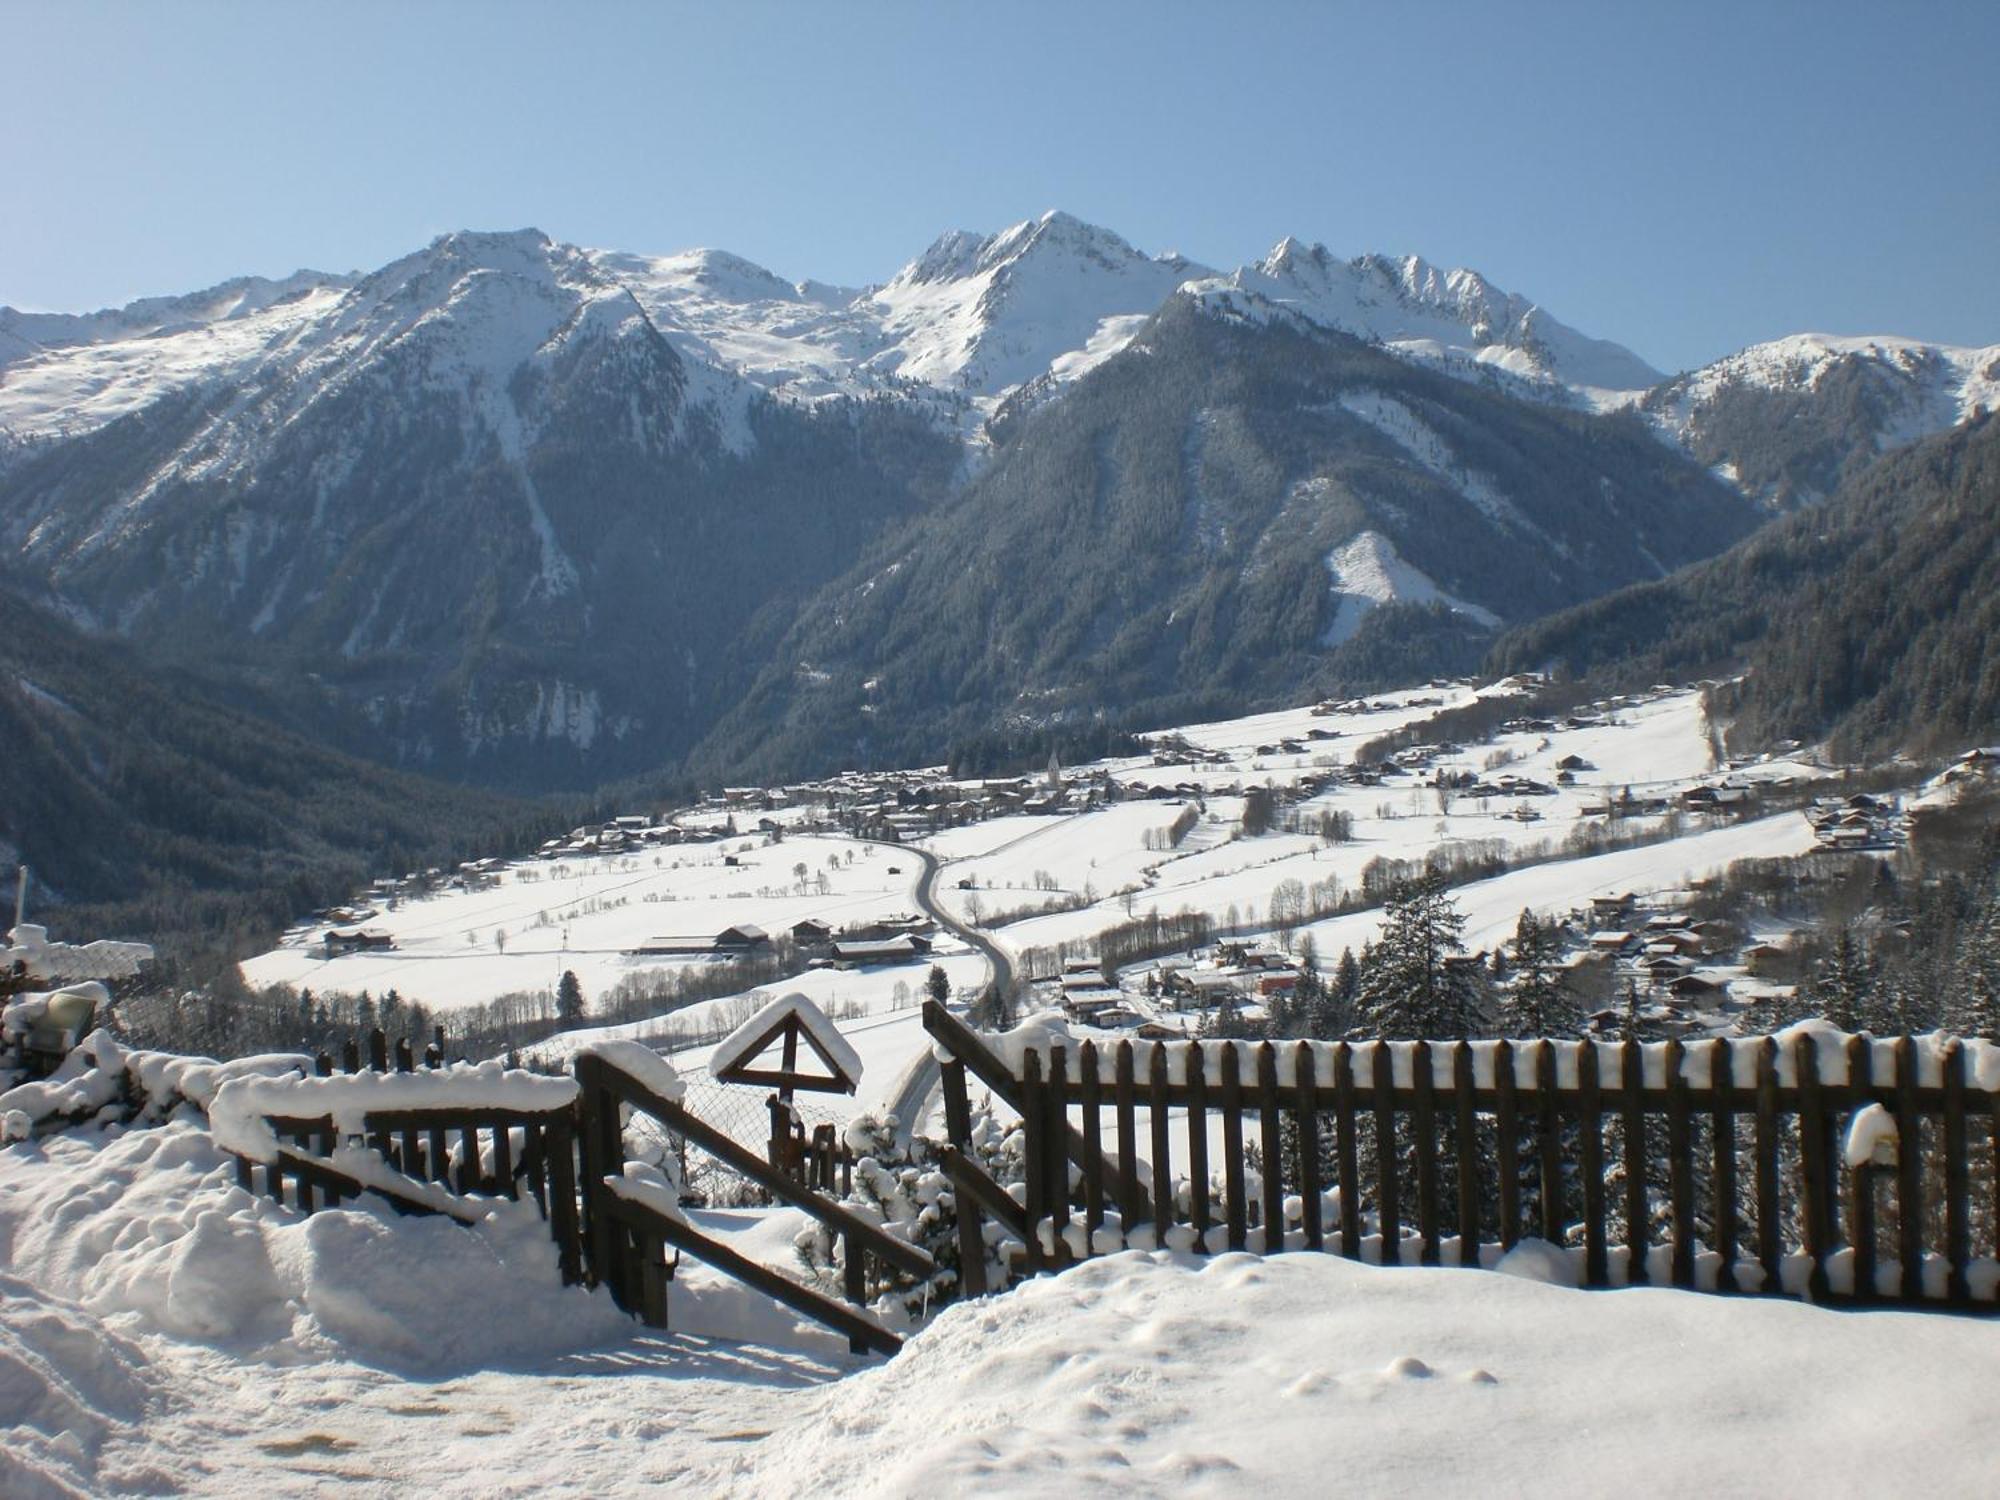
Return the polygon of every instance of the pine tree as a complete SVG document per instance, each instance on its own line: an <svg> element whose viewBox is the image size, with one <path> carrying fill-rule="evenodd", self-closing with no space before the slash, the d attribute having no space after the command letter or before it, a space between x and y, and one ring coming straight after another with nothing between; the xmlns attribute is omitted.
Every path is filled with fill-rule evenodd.
<svg viewBox="0 0 2000 1500"><path fill-rule="evenodd" d="M1506 1036L1519 1038L1568 1036L1576 1033L1582 1024L1582 1011L1562 961L1563 945L1559 926L1540 922L1532 912L1524 909L1519 916L1514 942L1514 978L1500 1005L1501 1030Z"/></svg>
<svg viewBox="0 0 2000 1500"><path fill-rule="evenodd" d="M1351 948L1343 948L1341 956L1336 967L1331 992L1331 997L1340 1013L1345 1015L1351 1014L1358 994L1359 976L1359 966Z"/></svg>
<svg viewBox="0 0 2000 1500"><path fill-rule="evenodd" d="M1462 967L1447 966L1446 958L1460 950L1464 918L1451 901L1440 878L1430 874L1404 886L1389 903L1381 937L1358 979L1357 1006L1362 1024L1376 1037L1395 1039L1451 1039L1476 1035L1482 1029L1481 998Z"/></svg>
<svg viewBox="0 0 2000 1500"><path fill-rule="evenodd" d="M1846 1032L1865 1030L1872 1023L1878 975L1876 966L1866 946L1850 925L1844 924L1838 930L1831 953L1817 965L1812 985L1812 1001L1819 1014Z"/></svg>
<svg viewBox="0 0 2000 1500"><path fill-rule="evenodd" d="M1988 899L1985 909L1977 921L1969 921L1964 928L1952 977L1945 1020L1946 1028L1960 1037L2000 1040L2000 893Z"/></svg>
<svg viewBox="0 0 2000 1500"><path fill-rule="evenodd" d="M939 965L934 964L929 971L925 983L926 993L930 999L940 1005L944 1005L951 995L951 984L946 971Z"/></svg>
<svg viewBox="0 0 2000 1500"><path fill-rule="evenodd" d="M564 1029L571 1029L582 1025L585 1017L585 1001L579 980L573 971L565 970L561 976L557 987L556 1002L558 1025Z"/></svg>

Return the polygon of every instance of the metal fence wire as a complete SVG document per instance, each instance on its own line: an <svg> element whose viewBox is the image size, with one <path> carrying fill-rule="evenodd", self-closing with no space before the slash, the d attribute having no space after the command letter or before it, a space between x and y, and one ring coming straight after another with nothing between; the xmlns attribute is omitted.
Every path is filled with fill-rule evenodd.
<svg viewBox="0 0 2000 1500"><path fill-rule="evenodd" d="M665 1127L641 1116L627 1125L628 1139L636 1146L655 1145L672 1155L679 1166L683 1200L690 1205L720 1208L767 1205L771 1200L765 1189ZM719 1083L704 1075L683 1076L685 1091L682 1103L689 1111L761 1159L768 1154L771 1132L768 1088ZM845 1119L809 1095L795 1099L794 1106L809 1137L818 1124L831 1123L838 1133L844 1130Z"/></svg>

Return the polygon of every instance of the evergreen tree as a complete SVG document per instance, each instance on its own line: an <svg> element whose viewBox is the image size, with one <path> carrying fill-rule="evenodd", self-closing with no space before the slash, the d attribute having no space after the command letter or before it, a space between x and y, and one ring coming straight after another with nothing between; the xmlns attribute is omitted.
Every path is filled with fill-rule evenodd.
<svg viewBox="0 0 2000 1500"><path fill-rule="evenodd" d="M1351 1014L1358 994L1359 978L1359 966L1351 948L1343 948L1331 988L1331 998L1340 1012L1344 1014Z"/></svg>
<svg viewBox="0 0 2000 1500"><path fill-rule="evenodd" d="M1976 922L1968 922L1963 933L1951 983L1945 1026L1959 1037L2000 1040L2000 893L1988 899L1985 910Z"/></svg>
<svg viewBox="0 0 2000 1500"><path fill-rule="evenodd" d="M1389 903L1381 937L1359 977L1357 1004L1361 1022L1374 1037L1448 1039L1473 1036L1482 1029L1481 998L1464 968L1446 965L1447 957L1461 950L1464 919L1436 875L1428 875L1404 886Z"/></svg>
<svg viewBox="0 0 2000 1500"><path fill-rule="evenodd" d="M951 995L951 984L947 974L940 965L933 965L929 970L925 984L926 993L930 999L940 1005L946 1004Z"/></svg>
<svg viewBox="0 0 2000 1500"><path fill-rule="evenodd" d="M565 970L561 976L557 987L556 1002L558 1025L564 1029L572 1029L581 1025L585 1017L585 1000L579 980L573 971Z"/></svg>
<svg viewBox="0 0 2000 1500"><path fill-rule="evenodd" d="M1817 964L1812 985L1812 1002L1819 1015L1846 1031L1855 1032L1872 1027L1876 1008L1877 968L1863 941L1847 923L1837 930L1832 951Z"/></svg>
<svg viewBox="0 0 2000 1500"><path fill-rule="evenodd" d="M1539 921L1531 911L1521 911L1514 940L1514 977L1500 1004L1501 1031L1507 1036L1520 1038L1569 1036L1577 1032L1582 1022L1581 1006L1571 987L1566 967L1562 963L1563 945L1559 926Z"/></svg>

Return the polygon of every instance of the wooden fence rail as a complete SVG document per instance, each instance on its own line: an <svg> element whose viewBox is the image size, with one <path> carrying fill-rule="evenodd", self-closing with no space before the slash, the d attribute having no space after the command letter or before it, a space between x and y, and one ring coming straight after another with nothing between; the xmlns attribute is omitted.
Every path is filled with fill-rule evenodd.
<svg viewBox="0 0 2000 1500"><path fill-rule="evenodd" d="M625 1160L621 1107L626 1105L650 1115L671 1132L712 1155L780 1200L800 1209L844 1238L844 1294L856 1309L866 1304L867 1256L908 1274L927 1278L936 1264L925 1249L896 1237L760 1157L607 1058L586 1051L572 1065L582 1092L578 1100L584 1240L593 1281L608 1284L620 1305L664 1327L664 1249L673 1243L745 1279L743 1259L685 1225L618 1198L605 1181L623 1171ZM854 1353L874 1348L893 1353L901 1342L878 1325L800 1284L787 1284L783 1301L848 1335ZM765 1280L751 1280L763 1290L772 1290Z"/></svg>
<svg viewBox="0 0 2000 1500"><path fill-rule="evenodd" d="M443 1214L471 1223L477 1216L422 1188L436 1183L455 1196L479 1195L515 1200L531 1196L549 1224L566 1284L582 1280L575 1165L575 1111L567 1105L541 1110L470 1106L368 1111L359 1142L371 1147L385 1169L409 1181L374 1173L358 1176L329 1161L344 1143L331 1116L267 1116L282 1147L270 1163L237 1156L238 1184L275 1202L309 1213L373 1193L409 1215ZM348 1042L342 1072L412 1073L417 1067L413 1046L406 1038L392 1048L378 1028L362 1044ZM442 1066L442 1032L426 1051L424 1067ZM321 1077L334 1075L333 1059L322 1053L316 1068Z"/></svg>
<svg viewBox="0 0 2000 1500"><path fill-rule="evenodd" d="M944 1067L949 1176L961 1185L960 1240L970 1249L1000 1187L971 1162L966 1077L974 1075L1021 1113L1025 1151L1022 1254L1032 1270L1131 1244L1196 1249L1311 1249L1376 1261L1482 1266L1531 1235L1569 1248L1583 1285L1664 1284L1721 1291L1784 1291L1817 1299L2000 1306L2000 1046L1938 1037L1866 1038L1817 1033L1688 1042L1109 1042L976 1035L938 1005L925 1006L925 1025L951 1057ZM983 1256L964 1256L969 1292L984 1290Z"/></svg>

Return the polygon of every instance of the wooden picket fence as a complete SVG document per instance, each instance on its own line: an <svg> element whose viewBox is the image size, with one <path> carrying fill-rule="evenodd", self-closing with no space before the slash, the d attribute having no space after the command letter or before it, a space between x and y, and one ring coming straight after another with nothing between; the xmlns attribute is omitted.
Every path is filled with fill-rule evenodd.
<svg viewBox="0 0 2000 1500"><path fill-rule="evenodd" d="M1080 1042L980 1035L932 1003L923 1022L945 1051L946 1172L960 1192L960 1257L970 1294L987 1289L982 1217L997 1218L1032 1272L1125 1246L1252 1250L1305 1249L1388 1263L1489 1265L1529 1235L1570 1248L1584 1286L1659 1284L1724 1292L1787 1292L1816 1300L2000 1307L2000 1047L1933 1038L1748 1038L1684 1042ZM971 1160L970 1077L1021 1114L1026 1171L1018 1201ZM1855 1112L1873 1104L1889 1114L1894 1130L1875 1132L1883 1159L1849 1164L1841 1140Z"/></svg>
<svg viewBox="0 0 2000 1500"><path fill-rule="evenodd" d="M269 1163L237 1157L239 1185L306 1214L373 1194L409 1215L443 1214L470 1225L482 1215L470 1197L533 1198L549 1225L565 1282L605 1286L620 1306L653 1327L667 1327L666 1285L684 1251L847 1337L853 1351L897 1352L902 1341L865 1312L871 1258L908 1275L929 1277L936 1269L930 1254L842 1206L832 1183L840 1162L830 1142L818 1141L819 1155L774 1164L605 1057L584 1053L572 1065L580 1089L574 1102L543 1110L480 1106L368 1111L362 1118L362 1141L389 1172L347 1172L330 1159L344 1143L333 1116L267 1115L281 1148ZM675 1205L665 1209L614 1190L626 1167L624 1120L627 1109L650 1115L670 1133L844 1236L845 1303L756 1262L697 1229ZM379 1029L369 1036L366 1052L352 1043L345 1049L344 1071L413 1072L419 1066L411 1042L390 1043ZM425 1054L424 1067L443 1066L441 1034ZM335 1061L322 1053L316 1071L332 1076Z"/></svg>
<svg viewBox="0 0 2000 1500"><path fill-rule="evenodd" d="M456 1196L479 1195L517 1200L530 1195L550 1224L565 1282L582 1280L575 1169L574 1111L565 1106L546 1110L459 1107L371 1111L363 1119L364 1139L386 1166L417 1183L437 1183ZM326 1162L342 1143L332 1116L271 1115L266 1118L283 1147L269 1163L236 1157L239 1185L306 1214L352 1201L366 1193L385 1199L400 1212L415 1215L442 1214L472 1223L472 1212L381 1179L362 1180ZM366 1052L352 1040L345 1047L341 1072L414 1073L418 1066L412 1042L400 1038L392 1048L378 1028L369 1034ZM436 1069L444 1064L442 1028L424 1054L423 1066ZM323 1078L336 1072L333 1057L321 1052L315 1069Z"/></svg>

